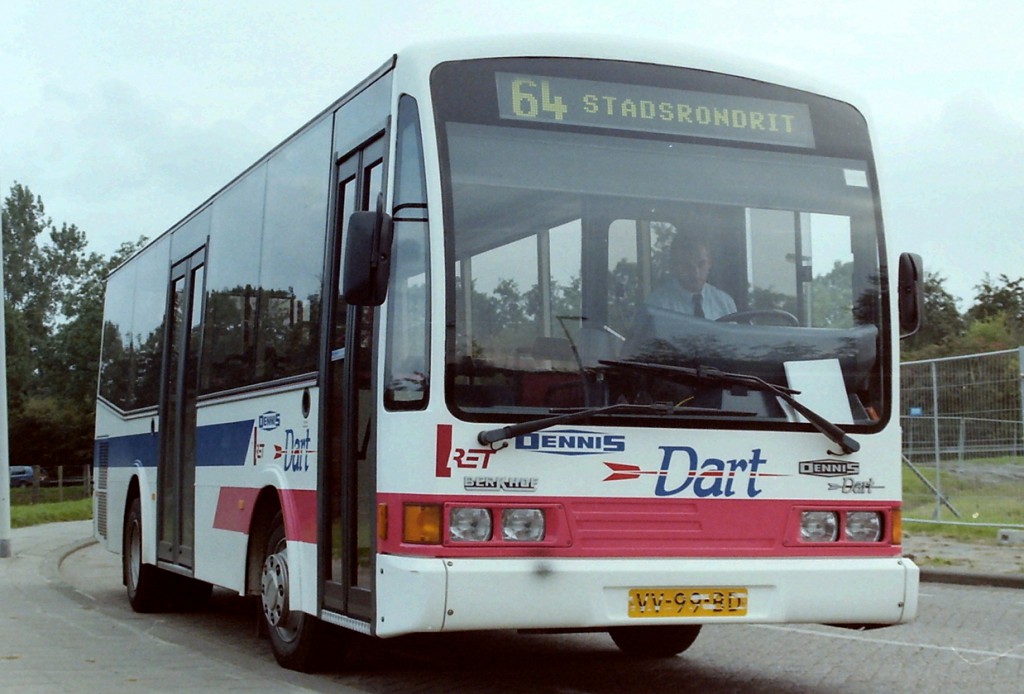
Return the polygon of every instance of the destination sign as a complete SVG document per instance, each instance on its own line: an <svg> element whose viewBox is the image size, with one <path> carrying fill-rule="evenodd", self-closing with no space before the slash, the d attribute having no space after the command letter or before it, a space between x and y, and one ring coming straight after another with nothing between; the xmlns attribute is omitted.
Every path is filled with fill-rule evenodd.
<svg viewBox="0 0 1024 694"><path fill-rule="evenodd" d="M722 94L671 89L641 85L498 72L496 76L500 118L572 126L583 126L813 148L815 144L809 108L804 104Z"/></svg>

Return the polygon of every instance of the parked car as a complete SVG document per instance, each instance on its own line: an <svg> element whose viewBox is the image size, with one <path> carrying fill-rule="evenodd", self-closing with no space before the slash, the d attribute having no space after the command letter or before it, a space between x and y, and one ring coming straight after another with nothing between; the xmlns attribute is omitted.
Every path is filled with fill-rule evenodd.
<svg viewBox="0 0 1024 694"><path fill-rule="evenodd" d="M10 468L10 485L12 488L17 487L28 487L33 485L36 479L35 468L31 466L17 465L12 465ZM45 470L39 468L39 482L42 483L46 481L47 477Z"/></svg>

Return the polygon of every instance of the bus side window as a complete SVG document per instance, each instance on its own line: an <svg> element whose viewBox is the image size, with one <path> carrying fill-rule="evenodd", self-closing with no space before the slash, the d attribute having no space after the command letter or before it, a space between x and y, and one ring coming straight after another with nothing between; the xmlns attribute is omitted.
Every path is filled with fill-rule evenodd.
<svg viewBox="0 0 1024 694"><path fill-rule="evenodd" d="M390 409L421 409L426 406L429 380L429 348L430 312L426 193L417 103L412 97L403 96L399 103L396 155L396 181L394 201L394 237L389 302L385 375L385 404Z"/></svg>

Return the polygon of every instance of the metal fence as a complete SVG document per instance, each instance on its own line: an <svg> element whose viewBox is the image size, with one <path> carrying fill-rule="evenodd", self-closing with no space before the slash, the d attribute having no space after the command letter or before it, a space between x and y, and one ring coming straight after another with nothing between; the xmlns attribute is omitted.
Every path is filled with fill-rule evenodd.
<svg viewBox="0 0 1024 694"><path fill-rule="evenodd" d="M1024 347L1010 350L905 363L901 364L901 381L904 475L904 516L908 520L1024 528L1024 406L1022 370Z"/></svg>

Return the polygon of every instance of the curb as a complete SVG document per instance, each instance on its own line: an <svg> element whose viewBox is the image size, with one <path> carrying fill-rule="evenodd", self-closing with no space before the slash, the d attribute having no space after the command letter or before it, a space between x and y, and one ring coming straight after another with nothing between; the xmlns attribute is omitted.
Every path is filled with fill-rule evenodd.
<svg viewBox="0 0 1024 694"><path fill-rule="evenodd" d="M43 564L43 570L48 581L52 583L70 586L60 573L61 566L66 558L74 553L99 543L96 538L88 537L62 546L48 553L44 559Z"/></svg>
<svg viewBox="0 0 1024 694"><path fill-rule="evenodd" d="M973 586L984 586L1005 588L1024 589L1024 576L1012 575L985 574L960 571L941 570L920 568L920 581L925 582Z"/></svg>

